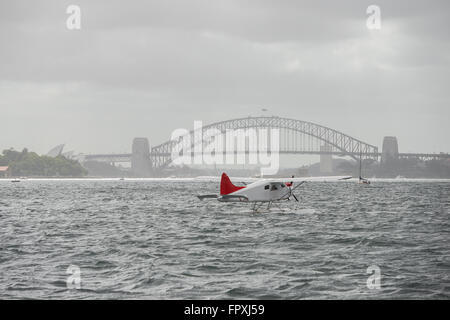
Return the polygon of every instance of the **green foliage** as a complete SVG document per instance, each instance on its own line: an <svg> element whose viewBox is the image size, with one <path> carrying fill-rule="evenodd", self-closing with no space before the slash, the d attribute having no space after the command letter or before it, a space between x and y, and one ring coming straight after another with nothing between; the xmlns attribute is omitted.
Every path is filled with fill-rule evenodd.
<svg viewBox="0 0 450 320"><path fill-rule="evenodd" d="M0 165L9 166L9 171L12 176L23 176L68 177L78 177L86 175L87 171L82 167L78 161L68 159L62 156L52 157L44 156L40 156L34 152L29 152L26 148L21 152L10 149L11 150L4 150L2 155L0 155Z"/></svg>

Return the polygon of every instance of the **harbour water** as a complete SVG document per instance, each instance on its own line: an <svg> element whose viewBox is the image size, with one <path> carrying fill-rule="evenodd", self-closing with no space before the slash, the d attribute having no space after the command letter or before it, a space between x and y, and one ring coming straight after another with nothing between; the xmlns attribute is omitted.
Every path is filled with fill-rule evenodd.
<svg viewBox="0 0 450 320"><path fill-rule="evenodd" d="M34 298L41 299L188 299L247 299L450 299L450 181L373 181L371 185L360 185L352 181L336 183L307 183L297 192L300 202L286 201L268 211L252 212L249 205L220 203L214 200L201 202L194 195L218 192L218 181L196 180L28 180L17 183L0 180L0 299ZM374 274L371 270L379 270L379 289L368 286Z"/></svg>

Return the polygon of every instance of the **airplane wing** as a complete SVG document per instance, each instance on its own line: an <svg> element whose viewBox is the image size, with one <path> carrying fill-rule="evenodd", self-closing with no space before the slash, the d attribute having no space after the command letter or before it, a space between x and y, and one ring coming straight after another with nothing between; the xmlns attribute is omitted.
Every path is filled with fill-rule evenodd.
<svg viewBox="0 0 450 320"><path fill-rule="evenodd" d="M284 184L289 187L288 191L278 199L281 200L285 199L288 195L288 200L291 195L297 202L299 201L296 196L293 192L298 188L308 181L325 182L333 182L347 180L353 177L349 176L326 176L324 177L311 177L295 178L269 179L266 180L272 185Z"/></svg>
<svg viewBox="0 0 450 320"><path fill-rule="evenodd" d="M311 177L289 178L284 178L264 179L267 181L271 183L288 183L292 182L296 183L303 182L335 182L347 180L353 178L350 176L324 176L322 177Z"/></svg>

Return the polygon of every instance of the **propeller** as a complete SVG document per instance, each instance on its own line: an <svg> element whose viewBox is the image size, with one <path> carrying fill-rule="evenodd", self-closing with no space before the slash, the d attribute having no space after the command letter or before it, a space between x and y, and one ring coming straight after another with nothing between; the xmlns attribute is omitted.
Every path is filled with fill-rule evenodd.
<svg viewBox="0 0 450 320"><path fill-rule="evenodd" d="M287 187L289 187L290 195L291 196L292 195L296 201L297 202L299 202L298 198L294 195L296 194L293 194L292 189L293 181L291 181L289 186ZM294 175L292 175L292 178L294 178ZM290 197L288 198L290 201Z"/></svg>

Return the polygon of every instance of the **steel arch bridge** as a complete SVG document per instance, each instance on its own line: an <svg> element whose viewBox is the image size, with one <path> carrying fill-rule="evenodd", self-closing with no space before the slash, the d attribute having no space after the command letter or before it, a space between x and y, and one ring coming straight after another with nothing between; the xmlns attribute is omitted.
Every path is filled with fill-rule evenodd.
<svg viewBox="0 0 450 320"><path fill-rule="evenodd" d="M278 117L247 117L223 121L203 126L202 131L202 137L210 129L214 129L223 134L228 130L248 129L253 128L257 130L262 129L271 129L275 128L280 130L280 135L279 154L332 154L342 156L350 156L355 159L359 159L360 156L367 158L377 159L379 155L377 146L366 143L334 129L310 122L293 119ZM178 139L168 141L151 148L150 157L154 168L163 168L172 162L171 156L173 148L180 144L181 137ZM189 134L194 142L195 129L189 132ZM320 148L327 145L326 149Z"/></svg>

